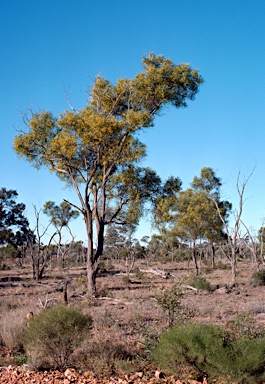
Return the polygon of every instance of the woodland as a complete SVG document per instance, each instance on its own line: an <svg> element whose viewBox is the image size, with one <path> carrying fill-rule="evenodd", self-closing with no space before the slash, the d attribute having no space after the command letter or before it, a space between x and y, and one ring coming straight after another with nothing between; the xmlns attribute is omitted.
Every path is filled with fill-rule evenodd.
<svg viewBox="0 0 265 384"><path fill-rule="evenodd" d="M35 207L35 223L30 223L26 215L26 206L19 202L19 192L2 187L0 191L0 261L1 315L0 338L1 344L0 365L23 366L35 371L57 370L62 373L72 369L62 380L70 382L90 382L98 380L109 380L113 382L142 382L265 383L265 259L264 255L265 225L255 231L243 221L245 189L253 172L246 178L239 172L235 181L239 205L222 199L222 179L211 167L205 167L191 180L189 188L183 190L181 179L175 175L163 181L155 170L140 165L146 154L147 147L139 139L138 133L153 126L156 118L166 107L177 108L188 107L188 101L193 101L204 80L199 72L186 64L174 64L169 58L151 53L142 59L143 70L132 79L119 79L115 85L98 76L91 90L88 105L77 111L70 105L68 110L56 117L51 112L31 113L25 118L25 129L14 138L14 150L20 158L25 159L38 170L45 166L65 184L75 189L79 204L66 200L55 202L49 200L40 208ZM148 214L152 223L153 235L136 239L134 235L140 219ZM76 241L70 224L79 217L83 219L87 237L81 241Z"/></svg>

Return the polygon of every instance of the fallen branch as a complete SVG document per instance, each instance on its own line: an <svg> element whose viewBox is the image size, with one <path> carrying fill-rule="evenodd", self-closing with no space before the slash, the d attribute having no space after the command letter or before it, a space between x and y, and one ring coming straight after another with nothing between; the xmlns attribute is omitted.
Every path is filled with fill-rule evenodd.
<svg viewBox="0 0 265 384"><path fill-rule="evenodd" d="M174 275L173 275L168 272L166 272L164 271L151 268L145 269L140 269L139 267L139 271L143 273L149 273L154 275L159 276L163 278L168 278L166 277L173 276L174 278Z"/></svg>
<svg viewBox="0 0 265 384"><path fill-rule="evenodd" d="M45 309L48 308L48 307L53 305L53 303L56 299L57 298L53 297L49 299L47 294L45 300L46 301L42 301L39 297L38 299L39 303L41 307L41 308Z"/></svg>
<svg viewBox="0 0 265 384"><path fill-rule="evenodd" d="M118 299L116 299L108 297L99 297L96 299L101 300L108 300L113 301L114 304L120 304L120 303L128 305L135 304L132 302L126 302L122 300Z"/></svg>
<svg viewBox="0 0 265 384"><path fill-rule="evenodd" d="M198 289L192 286L188 285L183 285L185 288L190 289L196 292L197 294L198 290Z"/></svg>

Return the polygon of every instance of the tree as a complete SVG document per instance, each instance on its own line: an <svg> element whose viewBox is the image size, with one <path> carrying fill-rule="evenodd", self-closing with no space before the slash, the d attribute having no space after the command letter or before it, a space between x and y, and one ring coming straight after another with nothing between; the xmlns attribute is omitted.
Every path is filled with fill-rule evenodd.
<svg viewBox="0 0 265 384"><path fill-rule="evenodd" d="M44 245L42 241L43 237L47 235L48 229L51 223L48 223L47 227L42 228L40 221L42 209L38 210L36 206L34 206L35 218L36 219L35 226L32 232L33 232L34 236L29 244L29 251L31 259L32 265L32 270L33 278L37 281L42 279L45 268L47 262L51 256L51 249L52 249L51 245L53 240L56 235L56 231L51 235L47 245Z"/></svg>
<svg viewBox="0 0 265 384"><path fill-rule="evenodd" d="M69 245L74 243L74 239L73 235L69 226L69 222L79 216L79 211L73 209L71 205L67 201L61 202L59 206L55 204L55 202L49 201L44 204L43 213L50 217L51 222L56 229L56 235L58 236L57 247L57 257L61 262L61 266L64 267L64 259L66 254L70 249ZM65 243L63 248L62 246L63 230L65 227L71 236L72 240L68 246Z"/></svg>
<svg viewBox="0 0 265 384"><path fill-rule="evenodd" d="M196 276L199 271L197 260L196 241L201 238L206 237L207 226L208 226L210 220L212 220L212 216L215 211L213 204L209 200L204 192L200 191L195 191L190 188L180 192L177 202L176 202L174 218L175 223L175 227L179 233L179 236L190 240L192 247L192 258L194 263Z"/></svg>
<svg viewBox="0 0 265 384"><path fill-rule="evenodd" d="M192 188L196 191L202 191L206 192L207 196L211 196L215 200L222 215L222 217L226 224L227 224L230 212L232 208L232 204L227 201L221 201L220 194L220 189L222 185L220 178L216 176L212 168L208 167L205 167L201 169L199 178L195 176L192 183ZM214 243L227 239L227 235L225 231L223 222L218 214L210 214L205 217L207 223L205 226L204 237L208 239L211 245L212 252L211 257L211 266L214 267L215 263L215 250Z"/></svg>
<svg viewBox="0 0 265 384"><path fill-rule="evenodd" d="M96 287L96 277L99 259L103 252L105 226L115 222L123 223L130 222L137 223L143 211L144 203L155 195L159 179L151 169L141 168L136 164L146 155L146 149L136 136L138 132L153 125L155 116L168 104L178 108L187 106L187 100L193 100L203 81L197 70L192 70L188 64L175 65L171 60L151 53L143 59L144 70L132 79L119 79L115 86L102 77L97 77L90 93L90 101L85 107L77 111L73 109L65 112L57 118L47 111L33 114L28 122L28 132L23 132L16 136L14 142L14 149L21 158L25 158L37 168L46 166L63 181L73 186L80 201L80 206L73 205L83 216L86 228L88 245L87 252L87 265L88 295L94 295ZM96 251L93 253L93 224L95 224L96 239L95 244Z"/></svg>
<svg viewBox="0 0 265 384"><path fill-rule="evenodd" d="M107 227L107 232L106 230L104 245L105 243L105 248L104 255L108 260L111 259L113 260L114 258L119 261L122 253L124 249L124 245L126 240L125 235L121 234L117 226L113 225Z"/></svg>
<svg viewBox="0 0 265 384"><path fill-rule="evenodd" d="M265 231L264 222L263 224L259 230L258 233L258 238L260 245L260 260L261 258L263 265L265 261L265 259L264 254L263 254L265 239Z"/></svg>
<svg viewBox="0 0 265 384"><path fill-rule="evenodd" d="M192 252L192 257L195 268L195 273L198 274L199 270L197 259L196 242L203 238L207 239L212 243L218 239L224 237L223 226L223 222L220 218L215 206L215 203L209 199L208 195L214 196L216 201L225 221L227 220L230 207L229 203L224 201L220 201L220 195L219 190L222 182L216 176L211 168L204 167L201 171L200 178L196 177L194 178L190 188L184 191L180 190L181 183L176 189L171 189L172 193L169 197L165 193L161 198L157 199L158 203L155 212L155 219L160 225L169 226L171 231L182 240L191 242Z"/></svg>
<svg viewBox="0 0 265 384"><path fill-rule="evenodd" d="M219 216L224 226L227 236L230 252L229 259L230 259L232 275L232 281L233 285L236 281L237 273L237 252L240 229L242 223L246 229L246 227L242 220L243 208L245 200L245 190L248 182L254 171L254 169L247 178L242 178L239 170L236 181L236 188L238 195L239 200L237 209L234 209L233 216L234 214L234 224L233 228L229 228L228 224L220 206L219 205L217 200L214 195L208 194L209 199L214 203Z"/></svg>
<svg viewBox="0 0 265 384"><path fill-rule="evenodd" d="M18 193L14 190L8 190L5 188L0 189L0 245L3 246L10 244L16 248L23 245L23 244L27 243L30 232L28 219L25 216L25 210L26 206L22 203L16 203L15 201L18 195Z"/></svg>

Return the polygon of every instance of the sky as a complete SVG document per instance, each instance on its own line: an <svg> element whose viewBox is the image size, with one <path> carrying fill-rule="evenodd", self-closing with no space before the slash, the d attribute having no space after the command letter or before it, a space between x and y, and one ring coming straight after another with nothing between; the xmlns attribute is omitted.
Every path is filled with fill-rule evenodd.
<svg viewBox="0 0 265 384"><path fill-rule="evenodd" d="M33 228L35 224L34 206L39 210L48 199L59 205L65 198L77 203L75 194L46 169L37 170L28 163L18 158L12 147L14 136L24 129L23 116L30 110L36 112L47 110L53 112L56 116L69 108L66 97L77 110L87 105L87 93L96 76L100 75L114 83L120 78L132 78L142 70L141 58L151 52L170 58L175 64L186 63L199 70L204 82L194 101L189 102L186 109L166 109L155 121L155 126L142 133L139 139L147 145L147 157L142 165L153 168L164 181L170 176L177 176L183 181L183 189L188 188L194 176L199 176L202 167L211 167L222 180L222 196L233 204L234 208L238 208L238 195L235 189L237 174L246 178L254 171L247 184L242 218L248 227L258 230L265 216L264 180L265 150L265 75L265 0L163 0L96 0L1 0L0 46L1 55L0 68L1 85L0 102L0 135L1 187L17 190L19 202L26 203L26 214ZM77 240L85 240L84 222L80 219L71 224ZM138 238L152 233L150 222L146 219L141 222L136 234Z"/></svg>

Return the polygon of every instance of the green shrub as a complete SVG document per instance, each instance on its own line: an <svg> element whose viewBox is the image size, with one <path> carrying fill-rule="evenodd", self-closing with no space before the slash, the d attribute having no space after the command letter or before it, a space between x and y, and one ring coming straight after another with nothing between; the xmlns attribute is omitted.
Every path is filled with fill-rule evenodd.
<svg viewBox="0 0 265 384"><path fill-rule="evenodd" d="M205 290L209 292L211 291L211 286L210 282L206 280L206 279L202 277L194 276L190 284L194 287L199 290Z"/></svg>
<svg viewBox="0 0 265 384"><path fill-rule="evenodd" d="M252 281L255 286L265 286L265 269L258 271L253 273L252 276Z"/></svg>
<svg viewBox="0 0 265 384"><path fill-rule="evenodd" d="M29 322L24 335L24 347L29 357L30 363L34 364L38 363L38 359L45 359L49 358L52 362L53 367L60 369L64 369L68 364L70 356L80 344L86 332L92 328L92 318L83 314L78 309L69 308L63 305L59 305L48 309L38 315L33 317Z"/></svg>
<svg viewBox="0 0 265 384"><path fill-rule="evenodd" d="M243 337L233 340L226 333L223 328L217 326L202 324L198 325L190 324L183 324L170 329L161 335L160 340L154 352L154 357L156 361L165 372L169 374L176 374L179 370L181 366L188 366L195 376L200 379L205 376L211 380L215 379L226 380L225 382L235 381L238 383L260 383L264 382L265 376L265 337L257 337L249 340Z"/></svg>
<svg viewBox="0 0 265 384"><path fill-rule="evenodd" d="M244 338L241 338L233 342L233 360L231 376L236 379L239 383L256 384L265 382L265 337L261 338L257 338L249 340Z"/></svg>
<svg viewBox="0 0 265 384"><path fill-rule="evenodd" d="M208 376L221 373L221 367L219 367L218 361L225 358L225 356L220 356L219 353L222 349L222 339L220 329L210 325L201 325L186 324L182 325L179 325L167 331L161 335L159 343L154 352L154 358L165 372L169 374L176 374L180 367L187 366L191 369L198 379L200 379L204 376ZM211 372L209 372L209 365L211 368Z"/></svg>

